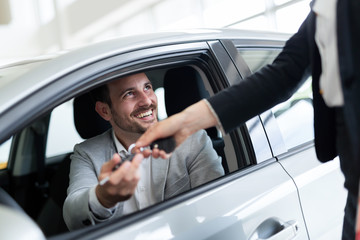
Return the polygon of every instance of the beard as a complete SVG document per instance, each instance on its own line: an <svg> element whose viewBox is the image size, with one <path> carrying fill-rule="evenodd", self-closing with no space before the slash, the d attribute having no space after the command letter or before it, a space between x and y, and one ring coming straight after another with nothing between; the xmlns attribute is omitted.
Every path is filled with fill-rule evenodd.
<svg viewBox="0 0 360 240"><path fill-rule="evenodd" d="M127 116L122 116L117 113L115 109L111 108L112 118L115 125L120 129L125 132L129 132L139 134L143 134L153 123L157 122L156 110L156 106L152 105L148 108L144 109L145 108L135 110L131 115L131 116L135 116L140 113L150 109L153 109L153 114L155 114L155 121L150 124L142 124L139 122L134 120L134 119Z"/></svg>

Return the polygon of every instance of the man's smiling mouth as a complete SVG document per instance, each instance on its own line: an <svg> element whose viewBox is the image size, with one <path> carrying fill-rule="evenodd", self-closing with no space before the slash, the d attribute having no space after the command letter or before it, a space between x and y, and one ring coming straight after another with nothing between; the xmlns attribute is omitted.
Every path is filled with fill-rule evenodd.
<svg viewBox="0 0 360 240"><path fill-rule="evenodd" d="M152 115L153 110L151 109L147 111L134 116L137 118L142 118L147 117Z"/></svg>

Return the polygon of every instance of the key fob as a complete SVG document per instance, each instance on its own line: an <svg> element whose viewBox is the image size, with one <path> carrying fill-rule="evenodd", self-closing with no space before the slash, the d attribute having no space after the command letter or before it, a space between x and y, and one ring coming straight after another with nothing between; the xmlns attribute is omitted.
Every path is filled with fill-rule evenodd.
<svg viewBox="0 0 360 240"><path fill-rule="evenodd" d="M150 144L150 149L159 148L157 149L163 150L167 153L171 153L175 149L176 145L175 139L172 137L169 137L165 138L159 139Z"/></svg>
<svg viewBox="0 0 360 240"><path fill-rule="evenodd" d="M135 154L131 154L121 159L121 161L116 165L115 166L112 170L113 171L117 170L121 165L123 162L128 161L132 161L133 157L134 159Z"/></svg>
<svg viewBox="0 0 360 240"><path fill-rule="evenodd" d="M169 138L165 138L159 139L150 144L150 149L159 148L157 149L163 150L167 153L171 153L175 149L176 145L175 139L172 137L167 137ZM120 162L114 167L112 171L114 171L120 167L123 162L128 161L132 161L133 157L134 159L135 154L131 154L121 159L121 162ZM130 153L132 148L130 148L129 151Z"/></svg>

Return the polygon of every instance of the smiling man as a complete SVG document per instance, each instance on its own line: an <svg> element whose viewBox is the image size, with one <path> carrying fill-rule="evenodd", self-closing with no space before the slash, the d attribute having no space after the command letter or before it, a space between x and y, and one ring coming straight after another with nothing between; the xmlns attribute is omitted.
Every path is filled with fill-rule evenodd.
<svg viewBox="0 0 360 240"><path fill-rule="evenodd" d="M113 172L114 167L128 154L127 149L152 125L157 122L157 99L150 81L144 73L139 73L115 80L94 90L92 94L96 103L95 110L103 119L110 122L112 128L104 133L75 146L74 153L71 157L70 180L67 197L65 201L63 210L65 222L70 230L116 218L142 209L212 180L224 174L220 158L213 149L211 141L204 130L197 132L174 151L169 159L155 158L151 157L143 158L142 154L137 154L132 162L126 161ZM109 178L104 184L99 184L104 178Z"/></svg>

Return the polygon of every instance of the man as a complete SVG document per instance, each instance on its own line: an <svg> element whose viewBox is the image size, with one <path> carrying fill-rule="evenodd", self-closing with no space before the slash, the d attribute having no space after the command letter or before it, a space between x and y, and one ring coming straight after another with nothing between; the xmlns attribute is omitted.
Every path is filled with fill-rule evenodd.
<svg viewBox="0 0 360 240"><path fill-rule="evenodd" d="M157 139L173 135L178 144L185 140L190 134L202 128L207 128L216 125L228 132L252 117L288 99L302 83L302 79L311 72L313 79L314 124L316 153L321 162L330 161L339 154L342 172L345 176L345 186L348 190L348 198L345 210L343 233L343 239L355 239L355 215L360 173L360 49L357 45L360 41L360 0L315 0L312 5L312 10L296 34L288 40L283 50L271 65L266 66L240 83L225 90L208 99L199 102L191 106L180 113L150 128L137 142L136 148L144 146ZM153 156L163 156L164 152L154 151ZM202 121L197 121L201 117Z"/></svg>
<svg viewBox="0 0 360 240"><path fill-rule="evenodd" d="M170 159L143 158L142 154L137 154L132 162L126 161L114 172L113 169L125 155L129 146L133 143L152 125L157 122L157 98L153 90L152 84L144 73L140 73L115 80L94 91L94 97L96 101L95 110L101 117L110 122L112 128L104 133L75 146L74 153L71 158L70 181L67 197L64 204L64 219L69 229L75 229L87 225L105 221L139 210L212 180L224 174L220 158L212 147L211 141L204 131L197 132L193 135L171 155ZM110 179L103 184L99 184L104 178Z"/></svg>

